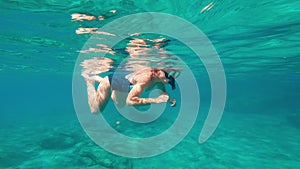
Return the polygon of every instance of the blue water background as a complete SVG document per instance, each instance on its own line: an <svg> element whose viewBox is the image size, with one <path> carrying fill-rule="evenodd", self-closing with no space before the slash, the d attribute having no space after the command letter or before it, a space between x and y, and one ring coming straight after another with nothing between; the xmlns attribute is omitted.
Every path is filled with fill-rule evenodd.
<svg viewBox="0 0 300 169"><path fill-rule="evenodd" d="M210 11L200 12L211 1L116 1L54 1L14 0L16 1L1 1L0 54L1 99L0 114L0 168L156 168L300 168L300 109L299 105L300 95L300 18L300 2L295 0L264 1L229 1L217 0L214 7ZM196 74L201 94L201 107L197 122L187 137L172 150L161 155L146 159L129 159L111 154L98 147L86 136L77 119L72 100L72 73L79 51L91 35L76 35L75 31L78 27L99 26L99 22L72 22L70 15L76 12L88 13L99 16L112 9L117 9L116 15L100 23L100 26L119 17L138 12L164 12L182 17L194 24L205 33L212 42L219 54L225 70L227 79L227 100L223 118L214 135L204 144L199 144L197 140L210 103L210 90L208 77L201 64L188 60L190 53L178 50L173 45L173 51L181 54ZM70 137L72 141L61 146L56 145ZM164 130L164 124L156 123L159 132L161 125ZM121 131L126 133L127 126L122 126ZM104 162L98 159L109 159ZM147 131L147 126L144 126L143 130Z"/></svg>

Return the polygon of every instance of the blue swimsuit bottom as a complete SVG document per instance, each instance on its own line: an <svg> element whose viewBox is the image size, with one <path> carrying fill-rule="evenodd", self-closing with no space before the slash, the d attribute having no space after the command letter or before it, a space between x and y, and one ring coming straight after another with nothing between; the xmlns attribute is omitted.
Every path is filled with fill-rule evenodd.
<svg viewBox="0 0 300 169"><path fill-rule="evenodd" d="M108 76L112 91L113 90L115 90L123 92L128 92L130 88L130 84L131 85L129 81L125 78L126 74L124 73L111 73L113 74L109 74Z"/></svg>

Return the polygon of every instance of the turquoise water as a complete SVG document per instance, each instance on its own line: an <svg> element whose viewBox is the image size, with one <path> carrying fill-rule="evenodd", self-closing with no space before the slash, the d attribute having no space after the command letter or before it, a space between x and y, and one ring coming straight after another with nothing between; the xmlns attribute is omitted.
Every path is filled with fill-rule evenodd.
<svg viewBox="0 0 300 169"><path fill-rule="evenodd" d="M31 0L24 1L15 0L13 1L1 1L0 54L1 93L0 120L0 168L11 169L54 168L132 168L136 169L185 168L300 168L300 109L299 105L300 95L300 31L300 1L279 0L275 1L266 0L260 1L232 1L216 0L210 10L200 13L202 9L212 1L164 1L160 0L150 1L113 0L75 1L62 1L48 0L43 2ZM168 152L150 158L136 159L121 157L107 152L98 146L86 135L77 118L72 99L72 76L75 63L80 51L91 34L74 34L79 27L100 27L120 17L138 12L162 12L172 14L183 18L194 24L206 34L218 52L225 70L227 81L227 99L223 117L217 129L210 139L203 144L198 144L198 137L207 114L210 101L210 87L207 74L201 62L189 58L194 55L188 49L180 47L176 41L172 41L162 48L178 55L187 63L196 75L201 94L201 106L196 123L184 140ZM148 124L135 124L119 118L110 101L104 114L107 119L113 121L117 118L122 122L119 126L111 124L118 131L132 136L136 134L141 137L158 134L173 123L179 108L168 108L160 119ZM96 16L103 15L105 19L101 21L71 21L72 13L86 13ZM120 43L120 49L113 58L117 61L119 56L126 57L125 44ZM114 14L108 11L117 10ZM180 94L175 92L175 96Z"/></svg>

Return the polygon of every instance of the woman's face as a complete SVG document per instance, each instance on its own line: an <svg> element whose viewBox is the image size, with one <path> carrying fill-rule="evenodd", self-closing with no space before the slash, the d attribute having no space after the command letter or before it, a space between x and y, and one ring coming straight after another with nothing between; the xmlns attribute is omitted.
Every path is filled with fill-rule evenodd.
<svg viewBox="0 0 300 169"><path fill-rule="evenodd" d="M169 81L168 77L167 79L165 73L166 72L164 72L161 70L159 70L157 76L163 83L168 83Z"/></svg>

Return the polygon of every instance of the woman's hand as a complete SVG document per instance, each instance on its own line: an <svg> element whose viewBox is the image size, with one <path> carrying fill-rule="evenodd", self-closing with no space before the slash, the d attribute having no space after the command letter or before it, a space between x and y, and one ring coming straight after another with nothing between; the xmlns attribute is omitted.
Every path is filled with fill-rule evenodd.
<svg viewBox="0 0 300 169"><path fill-rule="evenodd" d="M158 97L156 99L156 103L163 103L168 101L169 100L169 96L166 94L164 93L162 94Z"/></svg>
<svg viewBox="0 0 300 169"><path fill-rule="evenodd" d="M170 104L171 102L171 107L174 107L176 104L176 100L174 99L169 99Z"/></svg>

